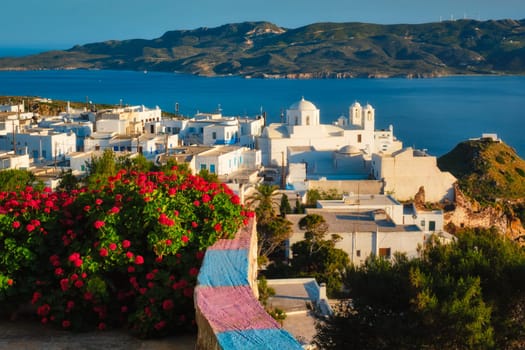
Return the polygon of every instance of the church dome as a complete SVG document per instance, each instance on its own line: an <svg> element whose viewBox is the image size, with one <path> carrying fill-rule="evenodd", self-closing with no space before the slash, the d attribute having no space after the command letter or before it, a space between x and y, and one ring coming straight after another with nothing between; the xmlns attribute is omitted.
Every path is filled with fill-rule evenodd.
<svg viewBox="0 0 525 350"><path fill-rule="evenodd" d="M308 111L313 111L317 110L317 107L311 102L304 99L304 96L301 100L293 104L289 107L289 110Z"/></svg>
<svg viewBox="0 0 525 350"><path fill-rule="evenodd" d="M361 150L355 146L353 145L347 145L338 150L338 153L343 154L356 154L361 153Z"/></svg>

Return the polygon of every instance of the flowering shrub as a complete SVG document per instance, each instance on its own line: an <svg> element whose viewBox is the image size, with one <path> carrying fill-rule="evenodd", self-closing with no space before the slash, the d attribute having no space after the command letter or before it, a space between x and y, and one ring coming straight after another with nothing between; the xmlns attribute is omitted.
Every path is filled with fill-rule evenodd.
<svg viewBox="0 0 525 350"><path fill-rule="evenodd" d="M251 213L244 211L237 196L225 185L206 181L200 177L174 170L168 173L156 172L142 173L121 171L109 179L108 184L94 190L85 188L69 193L34 190L30 187L18 192L0 193L0 308L29 301L35 306L37 314L43 324L55 324L63 328L79 330L96 327L101 330L112 327L127 326L136 334L142 337L160 336L177 329L192 327L194 320L193 291L205 249L218 239L232 237Z"/></svg>

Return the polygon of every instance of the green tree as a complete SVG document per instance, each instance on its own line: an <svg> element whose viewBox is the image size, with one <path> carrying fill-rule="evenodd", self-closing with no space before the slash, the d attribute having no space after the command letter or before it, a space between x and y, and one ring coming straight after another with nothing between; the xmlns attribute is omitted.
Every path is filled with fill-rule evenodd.
<svg viewBox="0 0 525 350"><path fill-rule="evenodd" d="M281 198L280 206L279 207L280 211L280 215L283 217L286 217L286 215L292 213L291 205L290 205L288 197L286 194L283 194Z"/></svg>
<svg viewBox="0 0 525 350"><path fill-rule="evenodd" d="M15 191L23 190L27 186L33 186L36 180L34 174L26 170L14 169L9 169L0 171L0 190L8 192Z"/></svg>
<svg viewBox="0 0 525 350"><path fill-rule="evenodd" d="M98 186L98 187L102 184L107 182L108 178L115 175L118 170L117 164L114 152L110 149L105 149L101 156L92 156L90 161L86 162L87 172L88 172L87 183L89 187Z"/></svg>
<svg viewBox="0 0 525 350"><path fill-rule="evenodd" d="M204 179L209 182L213 182L217 183L220 182L218 177L217 174L213 173L206 169L201 169L199 172L199 176L200 176Z"/></svg>
<svg viewBox="0 0 525 350"><path fill-rule="evenodd" d="M292 245L293 258L291 261L291 268L295 276L314 277L318 283L326 283L327 287L327 294L334 297L340 293L343 285L343 277L349 264L349 258L346 252L335 247L335 242L332 240L322 240L316 243L316 249L312 251L311 244L313 243L305 240L296 243Z"/></svg>
<svg viewBox="0 0 525 350"><path fill-rule="evenodd" d="M257 219L258 253L261 264L265 264L269 258L278 248L282 246L285 240L289 238L292 232L292 223L283 217L276 215L277 197L279 196L278 187L266 184L257 185L255 192L247 198L248 205L255 208Z"/></svg>
<svg viewBox="0 0 525 350"><path fill-rule="evenodd" d="M128 156L118 156L115 161L115 165L116 169L124 169L128 171L134 170L136 171L145 172L149 171L153 169L153 162L149 161L143 154L134 154L132 157Z"/></svg>
<svg viewBox="0 0 525 350"><path fill-rule="evenodd" d="M299 228L305 231L305 239L312 242L314 244L323 240L329 228L327 223L323 216L316 214L308 214L299 220Z"/></svg>
<svg viewBox="0 0 525 350"><path fill-rule="evenodd" d="M283 245L283 242L290 238L292 231L292 223L288 220L280 216L276 216L271 220L261 223L257 223L258 245L258 256L263 257L263 263L265 258L269 258L277 249Z"/></svg>
<svg viewBox="0 0 525 350"><path fill-rule="evenodd" d="M60 177L60 181L57 187L57 190L69 192L80 187L81 182L77 177L73 175L71 170L67 170L69 171L62 171L62 172L59 177Z"/></svg>
<svg viewBox="0 0 525 350"><path fill-rule="evenodd" d="M317 203L318 200L321 200L321 194L318 189L311 189L307 191L306 201L306 205L310 207L315 207Z"/></svg>
<svg viewBox="0 0 525 350"><path fill-rule="evenodd" d="M419 269L413 269L410 274L412 286L416 289L416 294L412 302L415 311L419 318L426 335L426 341L437 344L444 348L471 349L488 349L494 346L494 333L490 321L491 309L483 302L479 277L455 278L449 275L437 275L431 272L427 273L423 272Z"/></svg>
<svg viewBox="0 0 525 350"><path fill-rule="evenodd" d="M525 342L525 317L523 312L525 305L525 251L493 229L468 229L458 231L457 242L445 244L436 239L423 249L420 258L410 260L396 254L391 261L371 257L361 266L350 266L345 280L352 302L341 306L342 313L320 325L317 341L321 344L330 344L325 348L356 349L383 349L387 348L406 349L491 349L520 349Z"/></svg>

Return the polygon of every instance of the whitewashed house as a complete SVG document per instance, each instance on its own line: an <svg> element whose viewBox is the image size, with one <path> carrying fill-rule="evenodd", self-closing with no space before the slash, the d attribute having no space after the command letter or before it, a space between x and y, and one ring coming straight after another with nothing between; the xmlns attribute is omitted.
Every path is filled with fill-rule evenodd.
<svg viewBox="0 0 525 350"><path fill-rule="evenodd" d="M154 109L149 109L142 105L140 106L136 106L118 107L113 109L100 111L96 114L94 122L96 131L105 132L114 132L118 134L127 134L125 135L140 134L145 132L145 124L151 122L157 122L162 120L162 112L158 106Z"/></svg>
<svg viewBox="0 0 525 350"><path fill-rule="evenodd" d="M53 131L52 129L34 128L22 133L8 134L0 138L0 147L4 149L4 144L8 145L7 151L14 149L16 154L29 154L29 156L34 162L57 161L63 160L67 154L71 153L76 151L76 135L71 132L66 133ZM5 139L3 143L1 139Z"/></svg>
<svg viewBox="0 0 525 350"><path fill-rule="evenodd" d="M261 152L258 150L252 150L246 147L234 146L219 146L195 155L195 167L194 171L198 173L201 170L206 170L212 173L220 176L234 173L244 169L251 169L256 170L260 164L261 158Z"/></svg>
<svg viewBox="0 0 525 350"><path fill-rule="evenodd" d="M154 125L146 125L146 133L156 133L179 134L180 145L206 145L210 146L221 145L232 145L245 146L251 148L255 148L255 138L260 135L262 129L264 124L264 118L260 116L255 118L241 117L228 117L224 116L220 113L197 113L194 118L188 119L165 119Z"/></svg>
<svg viewBox="0 0 525 350"><path fill-rule="evenodd" d="M353 264L361 265L370 255L390 259L396 252L405 253L409 259L419 256L419 252L429 240L432 235L436 235L446 242L451 242L455 238L443 230L443 213L439 211L417 211L411 206L404 206L392 197L388 195L349 195L341 200L330 200L318 201L317 208L306 208L306 214L317 214L323 216L329 227L328 232L325 239L330 239L330 235L335 234L339 235L341 239L336 243L336 247L346 252ZM293 234L287 243L289 250L294 243L304 239L304 231L300 229L298 223L305 214L290 214L285 217L293 223ZM292 257L290 249L287 256Z"/></svg>
<svg viewBox="0 0 525 350"><path fill-rule="evenodd" d="M0 170L11 169L28 169L30 166L30 160L28 154L14 154L14 152L0 152Z"/></svg>
<svg viewBox="0 0 525 350"><path fill-rule="evenodd" d="M77 139L76 147L76 151L82 151L84 147L84 140L88 137L93 133L93 125L90 121L77 120L61 117L56 117L54 118L46 118L42 120L38 123L39 127L44 128L49 128L54 130L57 132L62 132L67 133L72 132L76 135Z"/></svg>

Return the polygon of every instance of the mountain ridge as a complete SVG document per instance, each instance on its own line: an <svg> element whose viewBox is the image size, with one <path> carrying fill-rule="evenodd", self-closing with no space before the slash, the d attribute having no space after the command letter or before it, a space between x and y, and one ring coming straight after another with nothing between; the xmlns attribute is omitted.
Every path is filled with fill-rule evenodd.
<svg viewBox="0 0 525 350"><path fill-rule="evenodd" d="M169 30L157 39L144 39L112 40L75 46L67 50L56 50L28 56L0 58L0 70L81 69L99 69L165 71L208 76L236 75L246 77L291 78L414 77L432 77L461 74L525 74L525 19L519 20L492 20L486 21L464 20L417 24L393 24L385 25L354 22L342 23L316 23L293 29L283 28L265 21L233 23L211 28L203 27L191 30Z"/></svg>

